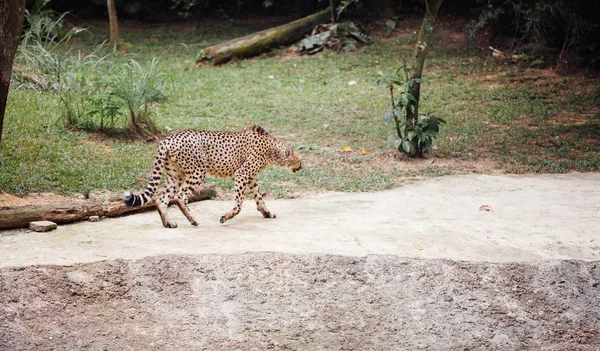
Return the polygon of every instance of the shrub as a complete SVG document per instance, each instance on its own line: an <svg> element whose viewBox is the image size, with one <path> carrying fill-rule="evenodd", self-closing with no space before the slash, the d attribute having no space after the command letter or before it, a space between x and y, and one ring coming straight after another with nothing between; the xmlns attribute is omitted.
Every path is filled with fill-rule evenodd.
<svg viewBox="0 0 600 351"><path fill-rule="evenodd" d="M148 112L148 108L151 103L163 101L165 97L161 89L167 76L159 70L159 61L154 57L148 67L144 67L131 58L128 63L121 65L117 65L111 70L107 80L112 95L124 103L128 111L130 132L134 135L147 137L155 135L158 131Z"/></svg>
<svg viewBox="0 0 600 351"><path fill-rule="evenodd" d="M61 78L65 69L65 62L70 53L58 50L74 36L85 30L75 27L62 35L61 31L63 26L65 14L58 16L52 11L43 9L46 0L36 13L25 12L26 29L16 54L12 77L13 84L19 87L31 88L45 91L58 90Z"/></svg>
<svg viewBox="0 0 600 351"><path fill-rule="evenodd" d="M65 14L58 16L52 11L40 9L36 14L26 13L27 25L15 62L13 77L13 83L16 87L56 92L64 109L60 117L66 126L104 132L115 127L120 119L126 116L131 135L149 137L159 132L150 117L148 107L153 102L163 101L165 97L161 90L166 75L159 70L159 62L154 58L149 65L143 66L133 59L129 59L125 64L119 64L118 59L97 55L101 45L90 55L72 55L71 51L63 48L69 39L83 30L75 27L65 34L61 34Z"/></svg>
<svg viewBox="0 0 600 351"><path fill-rule="evenodd" d="M389 90L392 109L386 113L385 118L386 125L392 125L393 129L390 135L396 149L400 152L406 153L411 156L420 156L435 149L434 143L439 131L440 126L446 123L444 120L432 114L423 114L414 119L408 118L407 113L410 109L414 114L414 108L415 97L409 92L413 84L417 83L421 83L421 79L408 79L408 73L405 64L397 69L395 73L391 74L386 74L375 80L378 86L385 85ZM400 91L394 96L395 89Z"/></svg>
<svg viewBox="0 0 600 351"><path fill-rule="evenodd" d="M104 132L114 128L120 119L126 119L131 136L150 138L159 133L150 116L148 108L152 102L164 101L165 97L161 90L166 75L158 69L158 61L154 58L148 66L143 66L133 59L123 64L93 55L89 55L84 57L70 58L59 91L59 96L64 108L63 117L67 125L90 130L98 130Z"/></svg>

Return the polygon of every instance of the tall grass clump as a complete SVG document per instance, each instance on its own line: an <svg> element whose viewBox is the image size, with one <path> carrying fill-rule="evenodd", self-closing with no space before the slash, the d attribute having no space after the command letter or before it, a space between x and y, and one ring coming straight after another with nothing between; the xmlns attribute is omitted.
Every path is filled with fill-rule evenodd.
<svg viewBox="0 0 600 351"><path fill-rule="evenodd" d="M64 69L57 90L63 111L61 117L66 126L80 128L88 130L99 130L103 132L114 127L120 108L112 98L103 81L106 73L110 66L106 56L101 57L94 54L86 55L80 55L68 57L65 61Z"/></svg>
<svg viewBox="0 0 600 351"><path fill-rule="evenodd" d="M165 97L161 90L166 76L159 68L159 61L154 58L149 65L143 65L132 59L121 65L119 57L110 55L98 55L102 48L102 43L90 54L84 55L79 52L74 55L70 49L64 49L71 38L85 29L74 28L63 34L64 20L65 14L57 16L53 11L42 9L46 2L34 13L26 12L26 28L15 61L13 77L13 87L56 93L61 103L62 111L59 118L67 127L88 130L106 132L113 129L126 126L132 136L150 138L158 133L158 129L150 117L149 108L150 103L163 101Z"/></svg>
<svg viewBox="0 0 600 351"><path fill-rule="evenodd" d="M18 87L35 89L43 91L59 90L60 81L65 68L65 63L70 53L61 50L71 38L85 29L75 27L65 33L63 31L65 14L58 16L52 11L43 9L43 5L37 12L32 14L27 10L25 14L26 29L16 54L12 77L13 83Z"/></svg>
<svg viewBox="0 0 600 351"><path fill-rule="evenodd" d="M149 113L148 108L151 103L163 101L166 98L162 91L167 75L159 70L159 61L154 57L151 62L145 67L131 58L126 64L113 66L108 76L107 80L112 96L122 101L127 110L129 118L129 130L132 135L148 137L157 134L158 130Z"/></svg>

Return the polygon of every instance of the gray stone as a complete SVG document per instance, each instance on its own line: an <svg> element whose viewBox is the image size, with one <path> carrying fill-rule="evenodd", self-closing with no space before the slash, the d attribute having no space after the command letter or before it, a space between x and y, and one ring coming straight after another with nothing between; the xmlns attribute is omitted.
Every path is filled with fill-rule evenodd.
<svg viewBox="0 0 600 351"><path fill-rule="evenodd" d="M29 229L36 232L45 232L53 230L57 228L57 224L53 222L49 221L35 221L29 223Z"/></svg>
<svg viewBox="0 0 600 351"><path fill-rule="evenodd" d="M100 217L98 216L90 216L88 219L89 222L98 222L100 221Z"/></svg>

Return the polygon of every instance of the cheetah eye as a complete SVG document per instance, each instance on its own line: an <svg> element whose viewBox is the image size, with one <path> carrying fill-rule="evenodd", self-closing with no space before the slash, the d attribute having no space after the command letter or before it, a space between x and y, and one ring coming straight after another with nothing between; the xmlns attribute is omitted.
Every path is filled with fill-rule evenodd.
<svg viewBox="0 0 600 351"><path fill-rule="evenodd" d="M291 154L293 150L292 149L288 149L286 152L286 157L289 157Z"/></svg>

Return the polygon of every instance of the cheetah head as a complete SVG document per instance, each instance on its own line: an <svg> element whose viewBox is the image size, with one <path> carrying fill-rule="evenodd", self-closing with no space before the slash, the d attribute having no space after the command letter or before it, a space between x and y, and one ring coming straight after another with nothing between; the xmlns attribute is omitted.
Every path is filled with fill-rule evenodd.
<svg viewBox="0 0 600 351"><path fill-rule="evenodd" d="M282 162L281 166L287 168L287 169L290 173L294 173L302 168L302 157L301 155L290 148L285 151L285 157Z"/></svg>

